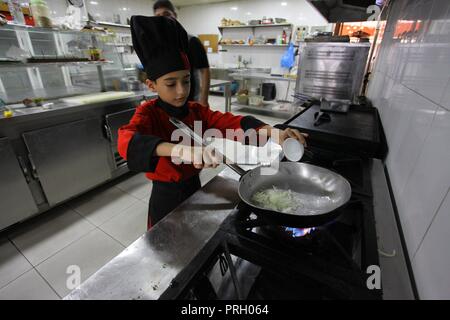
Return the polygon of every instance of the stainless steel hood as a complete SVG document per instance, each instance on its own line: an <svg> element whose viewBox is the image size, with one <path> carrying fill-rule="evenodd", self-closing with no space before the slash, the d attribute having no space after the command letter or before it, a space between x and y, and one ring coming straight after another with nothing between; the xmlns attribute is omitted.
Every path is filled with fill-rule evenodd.
<svg viewBox="0 0 450 320"><path fill-rule="evenodd" d="M370 10L367 14L367 7L378 4L380 8L385 0L307 0L310 4L318 10L327 21L331 23L342 22L353 22L368 21L374 13Z"/></svg>

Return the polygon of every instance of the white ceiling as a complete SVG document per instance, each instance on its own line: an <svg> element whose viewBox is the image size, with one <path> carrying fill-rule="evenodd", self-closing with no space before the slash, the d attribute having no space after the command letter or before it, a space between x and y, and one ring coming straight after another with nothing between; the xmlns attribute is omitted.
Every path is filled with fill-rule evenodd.
<svg viewBox="0 0 450 320"><path fill-rule="evenodd" d="M187 6L201 4L215 3L224 2L229 2L234 0L171 0L173 4L177 7Z"/></svg>

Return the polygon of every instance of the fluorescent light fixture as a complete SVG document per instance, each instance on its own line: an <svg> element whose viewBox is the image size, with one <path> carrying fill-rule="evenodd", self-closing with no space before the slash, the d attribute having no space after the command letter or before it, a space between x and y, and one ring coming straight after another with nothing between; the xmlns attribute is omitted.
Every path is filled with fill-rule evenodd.
<svg viewBox="0 0 450 320"><path fill-rule="evenodd" d="M281 2L281 6L287 6L287 2Z"/></svg>
<svg viewBox="0 0 450 320"><path fill-rule="evenodd" d="M238 7L231 7L230 9L234 11L237 11L238 9Z"/></svg>
<svg viewBox="0 0 450 320"><path fill-rule="evenodd" d="M90 1L90 4L94 5L98 5L98 2L96 1Z"/></svg>

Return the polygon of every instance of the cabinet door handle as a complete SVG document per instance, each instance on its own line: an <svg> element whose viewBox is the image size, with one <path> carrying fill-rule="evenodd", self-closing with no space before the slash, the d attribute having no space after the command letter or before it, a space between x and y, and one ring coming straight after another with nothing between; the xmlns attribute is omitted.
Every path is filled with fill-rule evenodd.
<svg viewBox="0 0 450 320"><path fill-rule="evenodd" d="M31 180L28 169L26 166L24 161L22 157L20 156L17 157L20 166L24 175L25 178L28 184L29 182L30 184Z"/></svg>
<svg viewBox="0 0 450 320"><path fill-rule="evenodd" d="M38 180L39 178L36 167L32 158L31 154L28 154L28 158L29 158L32 169L32 172L31 172L34 179Z"/></svg>
<svg viewBox="0 0 450 320"><path fill-rule="evenodd" d="M106 124L104 124L104 129L106 137L111 143L112 141L112 134L110 129L108 125Z"/></svg>

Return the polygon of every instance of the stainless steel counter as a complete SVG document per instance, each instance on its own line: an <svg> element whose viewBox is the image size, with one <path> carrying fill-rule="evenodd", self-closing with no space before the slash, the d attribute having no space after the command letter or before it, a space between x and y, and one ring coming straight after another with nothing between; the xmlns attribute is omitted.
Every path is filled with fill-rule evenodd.
<svg viewBox="0 0 450 320"><path fill-rule="evenodd" d="M80 107L87 107L90 109L98 107L103 107L106 105L111 104L128 103L145 98L149 98L153 96L142 92L135 92L135 95L130 97L101 102L86 104L80 104L64 102L60 99L47 101L54 104L47 108L40 107L20 108L12 108L14 116L10 118L5 118L1 112L0 117L0 121L5 120L10 121L14 121L21 120L25 116L29 116L38 117L42 114L44 116L73 111L78 112Z"/></svg>
<svg viewBox="0 0 450 320"><path fill-rule="evenodd" d="M114 122L114 126L108 126L106 118L119 112L133 110L144 96L136 93L129 97L94 103L68 103L61 100L54 100L50 109L39 107L14 109L14 117L4 118L2 111L0 118L0 137L2 137L2 150L9 150L14 154L3 158L9 163L2 163L7 170L1 173L0 185L4 198L16 199L18 195L26 195L24 188L31 196L32 206L18 206L10 201L0 201L0 211L5 214L0 215L0 230L44 212L53 207L119 176L127 172L126 166L117 154L116 142L107 133L111 131L116 132L118 126L127 123L130 119L124 119L122 123ZM66 185L73 177L77 177L76 182Z"/></svg>
<svg viewBox="0 0 450 320"><path fill-rule="evenodd" d="M405 253L402 246L400 235L389 190L383 163L379 159L374 159L371 173L374 198L374 212L376 223L377 236L380 261L380 267L382 271L383 300L410 300L415 299L413 288L406 261Z"/></svg>
<svg viewBox="0 0 450 320"><path fill-rule="evenodd" d="M198 253L217 230L222 222L237 204L239 198L237 191L239 176L226 167L222 172L146 233L88 279L77 289L64 298L68 300L87 299L158 299L168 287L173 279Z"/></svg>
<svg viewBox="0 0 450 320"><path fill-rule="evenodd" d="M68 300L91 299L158 299L178 273L197 255L238 202L238 176L226 167L222 172L159 223L150 231L145 234L88 279L78 288L64 298ZM373 181L374 199L374 209L377 227L378 243L380 250L380 265L382 272L384 299L410 299L414 298L392 208L390 204L382 162L374 160L371 176ZM392 256L387 257L385 251L391 254L395 252Z"/></svg>
<svg viewBox="0 0 450 320"><path fill-rule="evenodd" d="M266 80L269 81L287 81L291 82L291 81L295 82L297 78L292 78L280 76L274 76L269 73L255 72L235 72L237 73L232 73L231 72L230 77L241 80L246 79Z"/></svg>

